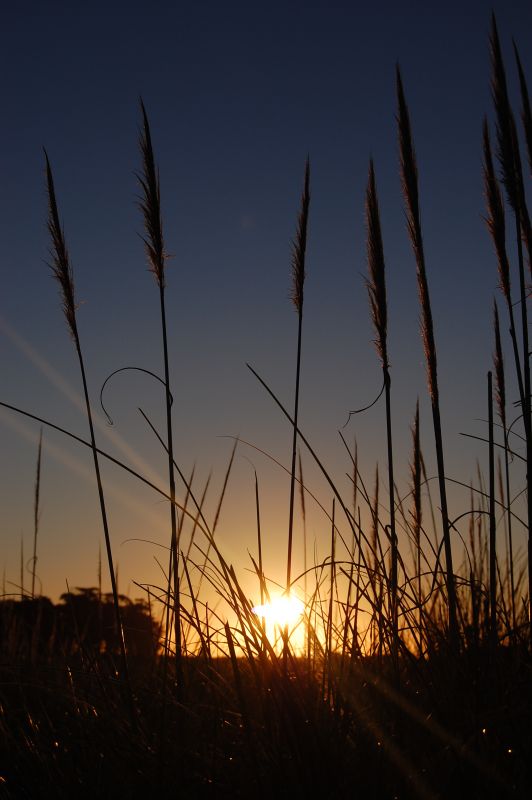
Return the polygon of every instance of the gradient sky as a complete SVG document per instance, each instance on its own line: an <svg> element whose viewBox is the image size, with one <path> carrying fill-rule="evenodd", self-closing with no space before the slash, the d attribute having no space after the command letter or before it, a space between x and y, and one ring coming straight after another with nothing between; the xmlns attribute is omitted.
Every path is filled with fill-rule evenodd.
<svg viewBox="0 0 532 800"><path fill-rule="evenodd" d="M364 196L369 155L375 159L387 270L397 482L403 496L408 490L409 428L419 394L425 454L431 471L434 460L422 348L419 339L415 266L406 235L397 163L394 69L400 63L411 114L420 174L421 207L438 351L448 475L467 482L476 474L476 458L487 461L486 448L460 436L460 431L483 435L486 412L486 371L491 368L491 305L497 282L496 264L483 221L481 130L483 114L490 116L488 37L491 7L496 11L514 99L518 101L511 46L514 35L528 76L532 7L529 2L369 3L139 3L21 2L4 7L1 38L2 114L0 161L0 272L0 398L87 436L87 425L79 406L80 373L48 266L43 146L47 148L54 171L59 206L72 261L79 307L78 322L94 404L105 377L116 368L135 365L162 372L158 292L143 253L137 197L139 94L147 106L160 173L164 228L168 253L167 286L176 458L186 473L196 464L198 490L213 469L209 511L211 520L232 444L225 436L239 435L289 466L291 429L244 365L250 361L284 401L292 405L297 319L290 301L290 243L294 235L306 155L311 159L311 192L300 411L301 425L347 495L349 462L337 434L349 410L370 402L380 388L380 369L375 352L365 289ZM41 490L42 503L38 571L44 592L55 597L69 586L95 585L101 527L89 451L45 429ZM245 569L248 549L255 553L253 465L260 477L266 571L275 579L284 579L289 479L262 455L243 445L239 449L217 535L228 560ZM170 538L166 506L159 498L114 467L104 466L104 478L121 590L139 594L132 582L161 582L155 557L167 560L161 547L123 541L138 536L166 546ZM0 410L0 529L7 590L18 591L21 536L29 558L33 532L33 489L39 425ZM110 384L105 397L115 427L102 420L97 443L165 485L165 456L136 410L140 405L162 430L164 415L161 387L143 375L125 372ZM361 468L370 485L377 459L385 476L383 404L352 420L344 435L359 440ZM322 557L330 528L322 514L309 510L309 539ZM303 452L309 486L329 508L332 495ZM468 509L467 493L451 493L454 517Z"/></svg>

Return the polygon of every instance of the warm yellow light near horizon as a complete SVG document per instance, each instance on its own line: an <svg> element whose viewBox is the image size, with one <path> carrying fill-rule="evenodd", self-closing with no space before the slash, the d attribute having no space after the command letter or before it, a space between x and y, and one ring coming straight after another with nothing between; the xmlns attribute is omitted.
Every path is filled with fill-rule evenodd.
<svg viewBox="0 0 532 800"><path fill-rule="evenodd" d="M270 602L262 605L256 606L252 609L255 614L260 617L265 619L268 624L281 627L290 626L295 625L300 619L304 611L304 605L297 597L293 596L283 596L272 598Z"/></svg>

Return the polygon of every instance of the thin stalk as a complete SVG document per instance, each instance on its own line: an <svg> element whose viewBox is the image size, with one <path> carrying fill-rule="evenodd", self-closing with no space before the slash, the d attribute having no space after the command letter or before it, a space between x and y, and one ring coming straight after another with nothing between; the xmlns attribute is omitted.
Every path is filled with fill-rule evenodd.
<svg viewBox="0 0 532 800"><path fill-rule="evenodd" d="M512 624L512 630L516 632L515 585L513 554L512 517L510 505L510 485L509 454L508 433L506 415L506 397L504 363L501 343L498 312L496 303L494 301L494 327L495 341L494 366L496 381L496 397L499 416L503 430L506 495L506 503L501 493L501 501L507 513L508 561L511 599L510 604Z"/></svg>
<svg viewBox="0 0 532 800"><path fill-rule="evenodd" d="M470 571L470 585L471 607L473 638L474 647L478 647L480 643L480 619L479 596L478 584L473 570Z"/></svg>
<svg viewBox="0 0 532 800"><path fill-rule="evenodd" d="M32 570L32 582L31 595L32 599L35 599L35 586L37 559L37 543L39 523L39 510L40 488L41 461L42 451L42 427L41 427L39 439L36 472L34 510L34 536L33 547Z"/></svg>
<svg viewBox="0 0 532 800"><path fill-rule="evenodd" d="M101 542L99 542L98 553L97 575L98 585L98 632L100 642L103 638L103 617L102 594L102 570L101 547Z"/></svg>
<svg viewBox="0 0 532 800"><path fill-rule="evenodd" d="M348 645L348 636L350 628L351 604L351 595L355 562L356 538L353 534L352 546L349 552L351 562L348 580L348 588L346 600L341 663L341 677L343 679L345 663L345 658ZM358 474L358 466L357 464L358 458L356 438L354 444L353 474L351 479L353 484L353 519L355 519L357 512ZM357 581L361 571L357 570Z"/></svg>
<svg viewBox="0 0 532 800"><path fill-rule="evenodd" d="M213 523L212 528L208 529L210 532L208 538L208 544L203 567L200 571L200 578L197 592L199 593L211 550L215 546L214 541L214 536L216 531L228 484L229 478L231 473L236 451L238 444L238 438L236 438L232 449L226 472ZM217 555L220 556L219 550L216 550Z"/></svg>
<svg viewBox="0 0 532 800"><path fill-rule="evenodd" d="M196 627L200 641L201 651L207 660L209 660L209 652L206 640L202 631L197 606L196 597L194 593L186 560L182 551L181 554L184 571L188 586L191 599Z"/></svg>
<svg viewBox="0 0 532 800"><path fill-rule="evenodd" d="M493 430L493 407L492 384L492 374L490 370L488 373L488 417L489 439L489 570L490 592L490 642L492 647L496 646L497 636L497 608L496 603L497 599L496 582L497 584L496 565L496 533L495 510L495 480L494 457Z"/></svg>
<svg viewBox="0 0 532 800"><path fill-rule="evenodd" d="M422 517L421 492L421 459L420 436L419 413L419 400L417 400L414 424L412 432L413 444L413 457L411 469L412 487L412 506L413 528L416 559L417 594L420 658L423 654L423 622L422 599L421 554L421 539Z"/></svg>
<svg viewBox="0 0 532 800"><path fill-rule="evenodd" d="M196 532L198 528L199 519L204 505L211 478L211 474L209 474L206 482L199 502L199 506L196 513L194 520L189 542L185 556L186 560L188 560L193 546ZM191 496L192 498L192 491Z"/></svg>
<svg viewBox="0 0 532 800"><path fill-rule="evenodd" d="M20 596L22 600L25 594L24 587L24 544L23 535L21 535L20 556Z"/></svg>
<svg viewBox="0 0 532 800"><path fill-rule="evenodd" d="M354 559L352 558L348 580L348 587L346 600L345 604L344 619L342 638L341 665L340 668L340 680L342 683L344 672L345 662L345 658L347 647L350 617L351 613L351 596L354 568Z"/></svg>
<svg viewBox="0 0 532 800"><path fill-rule="evenodd" d="M327 686L327 702L329 702L332 688L332 641L333 619L333 601L335 581L335 546L336 542L335 529L335 499L333 498L332 512L331 539L331 549L330 589L329 604L327 620L326 655L327 665L327 673L328 677Z"/></svg>
<svg viewBox="0 0 532 800"><path fill-rule="evenodd" d="M298 426L298 436L305 446L317 465L326 481L330 487L338 503L344 514L348 524L359 545L360 557L363 568L369 572L369 568L363 548L361 546L361 539L368 544L368 540L359 522L357 524L344 502L340 493L328 472L307 438ZM277 396L263 379L251 365L247 362L246 366L267 392L291 425L294 425L294 419L283 405ZM345 547L345 541L340 532L339 535ZM346 444L340 432L340 434L349 454L349 449Z"/></svg>
<svg viewBox="0 0 532 800"><path fill-rule="evenodd" d="M184 474L174 459L174 467L183 483L198 512L195 525L199 517L206 531L210 531L209 526L201 509L202 502L198 502ZM139 407L139 411L163 448L168 453L168 448L158 431L143 410ZM192 519L194 519L190 513L185 510L183 506L176 502L176 506L182 513L187 514ZM169 494L157 489L162 494L170 500Z"/></svg>
<svg viewBox="0 0 532 800"><path fill-rule="evenodd" d="M294 505L298 422L302 332L306 247L308 216L310 197L309 187L310 175L309 159L307 158L305 170L304 185L301 201L296 240L293 247L292 262L292 276L293 280L292 299L298 315L298 329L294 410L291 469L288 540L286 594L290 594L291 582L293 533Z"/></svg>
<svg viewBox="0 0 532 800"><path fill-rule="evenodd" d="M529 580L528 584L529 594L529 645L532 649L532 448L531 401L531 383L529 351L528 321L525 278L520 219L516 213L515 220L518 255L521 304L522 338L523 355L524 391L523 417L525 426L526 440L527 480L527 505L528 527L528 574Z"/></svg>
<svg viewBox="0 0 532 800"><path fill-rule="evenodd" d="M259 493L258 478L256 471L255 472L255 489L256 509L257 531L258 555L258 564L260 576L260 595L261 605L264 605L264 575L263 571L262 548L261 526Z"/></svg>
<svg viewBox="0 0 532 800"><path fill-rule="evenodd" d="M298 458L300 499L303 527L303 559L304 581L304 604L306 609L308 597L307 553L307 535L306 516L305 493L302 465L301 453L299 452ZM310 636L309 625L307 624L305 630L306 644L306 648L309 664L310 662Z"/></svg>
<svg viewBox="0 0 532 800"><path fill-rule="evenodd" d="M353 486L353 518L357 517L358 484L358 446L355 438L354 444L353 469L353 476L352 480ZM354 556L355 542L353 542L353 560Z"/></svg>
<svg viewBox="0 0 532 800"><path fill-rule="evenodd" d="M54 430L63 434L74 441L91 449L91 442L86 440L63 428L43 418L12 405L0 401L0 406L8 409L28 418L43 424ZM170 500L169 494L165 491L123 462L115 458L105 451L99 448L96 448L98 454L107 460L125 471L153 490L166 500ZM200 514L201 518L203 524L199 525L196 518L196 524L208 538L210 534L208 527L202 514ZM177 509L188 515L191 520L195 520L194 515L185 509L181 504L176 501L175 504ZM197 508L199 507L191 493L191 496ZM186 479L183 478L186 484Z"/></svg>
<svg viewBox="0 0 532 800"><path fill-rule="evenodd" d="M527 476L527 506L528 528L528 560L529 632L529 645L532 650L532 454L531 397L531 383L529 353L528 318L526 304L526 292L520 221L516 215L516 236L518 248L519 273L520 281L521 305L523 348L524 384L525 400L523 410L523 417L525 421L526 441Z"/></svg>
<svg viewBox="0 0 532 800"><path fill-rule="evenodd" d="M164 650L165 655L164 666L164 683L166 683L167 664L169 653L170 632L173 623L175 631L175 605L173 608L170 599L171 578L173 577L175 588L176 576L171 574L174 561L171 548L170 550L169 567L168 576L167 595L165 627ZM192 484L195 472L195 466L194 464L189 479L185 481L186 489L186 493L182 513L178 515L177 532L176 538L178 548L180 545L181 533L188 507L188 503L192 490ZM178 579L181 586L182 575ZM176 652L179 644L176 639ZM186 637L182 636L183 643ZM178 657L176 654L176 661Z"/></svg>
<svg viewBox="0 0 532 800"><path fill-rule="evenodd" d="M371 580L374 599L374 608L377 614L377 620L374 619L374 631L376 624L377 632L377 647L379 660L382 656L384 634L383 595L383 581L384 577L381 573L381 564L384 573L384 558L380 542L379 531L379 470L377 464L375 474L375 482L373 506L370 508L372 515L372 541L373 569L373 576Z"/></svg>
<svg viewBox="0 0 532 800"><path fill-rule="evenodd" d="M358 632L358 619L360 603L361 590L360 583L361 571L359 568L357 571L354 607L354 615L352 629L352 642L350 664L350 669L352 669L355 659L359 653ZM358 519L360 525L360 510L359 508Z"/></svg>
<svg viewBox="0 0 532 800"><path fill-rule="evenodd" d="M260 590L260 602L261 606L264 606L265 598L265 581L263 569L262 548L261 523L260 510L259 487L257 474L255 470L255 494L256 510L257 532L258 558L258 566ZM263 638L263 645L265 648L266 628L266 621L265 617L261 617L261 630Z"/></svg>
<svg viewBox="0 0 532 800"><path fill-rule="evenodd" d="M98 599L99 605L101 605L102 599L102 572L101 549L101 544L99 544L98 555L97 575L98 583Z"/></svg>

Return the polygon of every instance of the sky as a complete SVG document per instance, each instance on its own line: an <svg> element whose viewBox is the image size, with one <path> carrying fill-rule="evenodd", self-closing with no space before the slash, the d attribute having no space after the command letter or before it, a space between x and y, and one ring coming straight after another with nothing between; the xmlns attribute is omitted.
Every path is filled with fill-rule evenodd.
<svg viewBox="0 0 532 800"><path fill-rule="evenodd" d="M493 118L489 86L488 37L492 5L497 16L513 100L519 101L511 45L514 36L528 77L532 7L527 2L363 3L112 3L21 2L4 8L0 46L2 109L0 136L0 365L0 399L87 437L78 366L49 267L43 146L49 154L76 286L79 328L100 446L165 488L166 456L138 412L140 406L161 432L165 425L161 385L139 372L122 372L108 383L104 399L115 424L111 428L98 408L100 387L112 370L132 365L163 374L158 291L145 259L138 199L140 95L146 105L160 174L163 223L167 252L167 300L176 461L187 475L194 468L198 495L212 470L206 512L212 521L235 435L250 444L239 444L216 536L223 554L240 570L248 593L256 593L248 552L256 555L254 469L259 475L265 570L277 582L285 575L289 477L271 458L290 466L291 428L246 366L249 362L287 405L292 406L298 318L290 301L290 262L307 153L312 169L303 336L300 425L348 499L350 462L338 435L350 411L374 399L382 381L367 304L364 205L369 156L374 157L386 259L396 472L400 496L408 494L411 427L417 396L421 407L423 445L430 474L434 474L434 456L421 341L414 261L407 238L399 178L396 137L395 64L401 65L418 158L422 220L437 347L448 476L467 483L476 476L478 458L487 474L487 447L460 434L486 434L486 374L492 365L491 305L498 288L496 264L483 219L481 132L483 115ZM70 587L95 585L102 534L90 451L45 427L42 466L38 565L39 589L54 598ZM167 504L117 467L104 464L103 475L120 590L142 596L134 582L160 584L170 535ZM35 471L39 425L11 411L0 410L0 563L7 592L20 592L20 547L23 540L26 590L30 582ZM357 438L361 471L370 488L378 461L385 493L385 429L383 403L352 419L343 432L351 446ZM319 561L327 550L331 523L311 501L306 522L309 545ZM301 451L307 486L329 510L333 497L307 452ZM452 516L468 510L468 493L452 489ZM295 533L298 567L302 566L300 511Z"/></svg>

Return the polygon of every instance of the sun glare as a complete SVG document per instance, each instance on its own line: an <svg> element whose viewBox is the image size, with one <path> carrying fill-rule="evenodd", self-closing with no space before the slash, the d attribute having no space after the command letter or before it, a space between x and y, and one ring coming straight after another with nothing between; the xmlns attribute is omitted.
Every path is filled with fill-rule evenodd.
<svg viewBox="0 0 532 800"><path fill-rule="evenodd" d="M253 612L258 616L265 619L267 623L281 627L295 625L300 619L304 610L304 605L296 596L280 596L273 599L268 603L254 607Z"/></svg>

